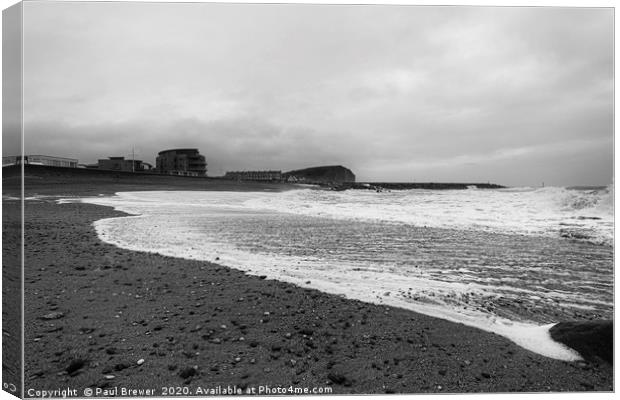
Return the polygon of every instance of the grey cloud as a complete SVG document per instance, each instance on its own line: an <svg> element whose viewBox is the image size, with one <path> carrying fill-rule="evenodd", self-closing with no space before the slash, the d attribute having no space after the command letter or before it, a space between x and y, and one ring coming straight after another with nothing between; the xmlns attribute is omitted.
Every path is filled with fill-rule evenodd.
<svg viewBox="0 0 620 400"><path fill-rule="evenodd" d="M556 184L605 184L612 180L610 149L600 145L575 148L574 160L586 160L579 171L568 164L563 143L609 143L613 136L613 13L611 9L561 8L355 6L126 3L55 3L29 2L25 16L25 114L28 142L40 152L69 156L67 148L79 159L90 160L128 152L135 145L147 160L161 149L179 146L198 147L206 155L210 170L269 168L287 169L327 163L348 165L364 180L463 180L490 179L509 185L537 183L543 175L553 176ZM508 157L511 149L537 149Z"/></svg>

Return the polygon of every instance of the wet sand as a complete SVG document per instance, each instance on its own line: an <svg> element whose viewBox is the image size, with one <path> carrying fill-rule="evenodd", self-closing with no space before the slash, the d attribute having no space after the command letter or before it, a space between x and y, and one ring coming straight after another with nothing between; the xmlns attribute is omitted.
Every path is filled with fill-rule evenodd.
<svg viewBox="0 0 620 400"><path fill-rule="evenodd" d="M91 225L97 219L124 215L109 208L85 204L57 204L51 199L26 201L25 296L25 389L30 389L115 387L154 388L159 396L163 386L188 386L191 394L199 387L234 386L241 388L275 387L330 388L335 393L369 393L595 391L613 391L613 366L600 359L572 363L553 360L522 349L505 338L470 327L395 308L364 303L253 276L216 264L123 250L99 241ZM52 185L27 183L27 192L42 194L82 195L127 190L114 185ZM5 201L4 207L17 207L16 201ZM135 183L131 190L141 189Z"/></svg>

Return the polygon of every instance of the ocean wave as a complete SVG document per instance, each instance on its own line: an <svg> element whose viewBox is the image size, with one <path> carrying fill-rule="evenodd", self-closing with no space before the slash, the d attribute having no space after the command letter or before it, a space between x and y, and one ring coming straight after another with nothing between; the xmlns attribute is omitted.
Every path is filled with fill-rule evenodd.
<svg viewBox="0 0 620 400"><path fill-rule="evenodd" d="M606 187L594 189L582 188L572 188L554 187L539 189L535 192L542 197L547 197L553 201L564 211L578 210L591 211L597 213L602 213L613 214L613 199L614 189L612 184Z"/></svg>
<svg viewBox="0 0 620 400"><path fill-rule="evenodd" d="M276 197L258 197L245 202L244 206L250 209L259 209L304 215L367 221L376 221L452 229L477 230L500 233L552 236L609 245L613 245L613 185L604 188L588 190L557 187L535 188L526 187L495 190L448 190L444 191L422 190L397 191L378 193L366 191L351 191L339 192L308 190L291 191ZM565 226L568 222L573 225L569 234Z"/></svg>

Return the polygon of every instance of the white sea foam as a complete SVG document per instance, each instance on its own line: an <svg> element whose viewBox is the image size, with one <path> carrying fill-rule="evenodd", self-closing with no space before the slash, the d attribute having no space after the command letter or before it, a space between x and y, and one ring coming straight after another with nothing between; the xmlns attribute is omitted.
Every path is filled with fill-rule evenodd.
<svg viewBox="0 0 620 400"><path fill-rule="evenodd" d="M369 302L395 306L475 327L505 336L526 349L553 358L570 361L581 358L576 352L552 340L547 332L550 326L511 321L488 313L455 305L449 301L455 295L486 291L487 287L481 284L439 280L422 270L415 273L403 272L388 266L377 266L304 256L249 251L231 244L226 237L206 232L203 225L255 213L280 213L285 205L287 212L316 215L321 215L321 208L308 199L314 199L321 205L330 204L326 212L330 217L338 212L347 214L354 210L357 214L379 216L373 205L379 205L384 210L392 207L381 197L372 199L371 193L360 193L369 207L359 208L351 198L327 192L303 190L283 193L197 192L126 192L107 197L84 198L80 201L107 206L135 215L129 217L111 218L98 221L94 224L99 237L104 241L129 250L154 252L169 256L215 262L257 275L261 275L334 294ZM437 201L449 207L454 201L447 195L442 199L440 194L428 194L418 201L433 203L432 209L438 208ZM407 215L394 207L380 218L393 218L395 214L401 219ZM401 194L393 199L406 208L411 199ZM415 301L414 296L422 297L421 301ZM467 190L474 193L486 191Z"/></svg>
<svg viewBox="0 0 620 400"><path fill-rule="evenodd" d="M291 191L278 196L258 196L244 203L247 207L313 216L325 216L333 218L372 221L381 221L439 228L462 229L514 234L550 236L561 236L610 245L613 243L613 185L601 190L573 190L555 187L539 188L515 188L495 190L408 190L376 193L372 191L350 191L336 192L311 190Z"/></svg>

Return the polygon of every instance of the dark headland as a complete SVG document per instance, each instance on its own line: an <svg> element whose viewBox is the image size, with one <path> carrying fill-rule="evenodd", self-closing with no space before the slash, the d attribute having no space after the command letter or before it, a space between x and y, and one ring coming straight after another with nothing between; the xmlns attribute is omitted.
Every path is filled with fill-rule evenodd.
<svg viewBox="0 0 620 400"><path fill-rule="evenodd" d="M596 391L613 391L613 368L608 357L586 357L585 361L565 362L547 358L519 347L503 337L477 329L401 309L360 302L245 273L209 262L174 258L151 253L130 251L104 243L98 238L92 224L96 220L125 215L110 208L81 203L58 204L55 197L39 197L25 201L25 387L39 389L66 386L86 388L188 386L236 385L245 388L259 385L332 388L334 394L369 393ZM147 177L105 173L69 174L41 167L26 169L25 196L88 196L130 190L286 190L294 185L229 182L215 179L157 176ZM19 176L4 168L3 173L3 227L9 229L19 222L19 202L8 198L20 196ZM577 327L564 324L561 332L578 351L589 339L569 334ZM17 248L15 236L3 235L4 251Z"/></svg>
<svg viewBox="0 0 620 400"><path fill-rule="evenodd" d="M331 166L326 166L314 167L290 171L283 173L283 177L286 179L293 177L296 179L302 179L308 182L355 182L356 178L353 172L348 168L338 165Z"/></svg>

